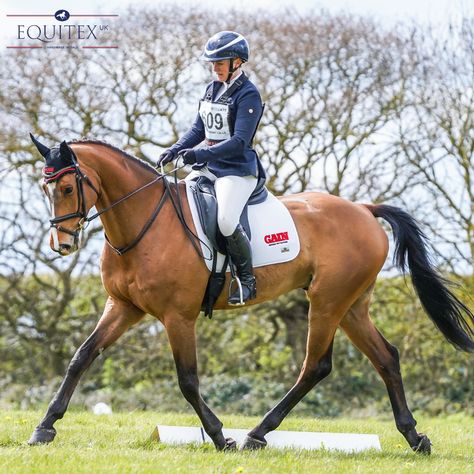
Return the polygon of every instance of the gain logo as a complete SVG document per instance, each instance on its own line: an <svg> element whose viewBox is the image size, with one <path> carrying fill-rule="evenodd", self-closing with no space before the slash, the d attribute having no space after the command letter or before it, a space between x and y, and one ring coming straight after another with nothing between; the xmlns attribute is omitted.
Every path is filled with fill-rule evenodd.
<svg viewBox="0 0 474 474"><path fill-rule="evenodd" d="M289 239L288 232L286 231L287 232L282 232L271 234L265 235L264 238L265 243L269 245L270 246L282 243L287 243Z"/></svg>
<svg viewBox="0 0 474 474"><path fill-rule="evenodd" d="M70 15L68 11L64 10L58 10L54 15L57 20L60 21L66 21L69 19Z"/></svg>

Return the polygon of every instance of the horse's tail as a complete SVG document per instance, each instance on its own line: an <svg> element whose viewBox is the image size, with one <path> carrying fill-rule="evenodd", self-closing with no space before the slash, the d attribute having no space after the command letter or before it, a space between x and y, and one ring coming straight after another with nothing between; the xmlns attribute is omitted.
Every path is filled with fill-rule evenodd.
<svg viewBox="0 0 474 474"><path fill-rule="evenodd" d="M394 263L405 273L407 263L416 292L427 314L446 339L457 348L469 352L474 352L474 316L470 309L455 296L448 288L450 282L439 275L430 260L427 248L427 238L413 217L403 210L396 207L385 205L366 205L375 217L379 217L388 221L392 229L395 243Z"/></svg>

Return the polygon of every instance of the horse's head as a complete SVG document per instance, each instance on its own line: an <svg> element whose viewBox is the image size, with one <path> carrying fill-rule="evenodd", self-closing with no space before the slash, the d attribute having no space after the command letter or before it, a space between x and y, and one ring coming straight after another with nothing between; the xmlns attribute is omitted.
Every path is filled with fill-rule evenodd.
<svg viewBox="0 0 474 474"><path fill-rule="evenodd" d="M49 148L38 141L34 136L30 134L32 140L38 150L45 160L45 165L43 169L43 190L50 201L51 213L50 225L51 223L50 245L52 249L62 255L69 255L78 249L80 241L79 237L87 218L87 214L91 207L95 205L98 195L98 191L91 181L80 168L74 152L64 140L59 146Z"/></svg>

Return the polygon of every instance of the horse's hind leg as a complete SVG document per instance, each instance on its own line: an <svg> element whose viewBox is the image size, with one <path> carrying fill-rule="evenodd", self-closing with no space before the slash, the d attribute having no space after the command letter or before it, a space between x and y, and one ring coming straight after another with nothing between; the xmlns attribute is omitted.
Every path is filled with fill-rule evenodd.
<svg viewBox="0 0 474 474"><path fill-rule="evenodd" d="M340 323L341 327L359 350L367 356L385 383L389 396L397 428L403 435L414 451L429 454L431 450L431 444L427 436L416 431L416 422L407 405L400 368L398 350L386 340L376 328L370 318L368 310L371 294L371 289L356 302Z"/></svg>
<svg viewBox="0 0 474 474"><path fill-rule="evenodd" d="M299 376L296 383L279 403L265 415L262 421L257 427L250 431L241 449L257 449L266 446L265 435L278 427L285 417L308 392L320 381L330 373L332 366L332 348L334 335L339 321L345 311L337 310L329 305L323 308L315 303L310 305L306 356Z"/></svg>
<svg viewBox="0 0 474 474"><path fill-rule="evenodd" d="M56 435L56 431L53 426L55 422L63 417L73 393L82 375L101 352L113 343L133 324L139 321L143 316L143 312L132 306L109 298L102 315L95 329L92 333L76 352L69 364L66 374L58 391L49 406L45 416L35 430L29 441L30 445L50 443Z"/></svg>

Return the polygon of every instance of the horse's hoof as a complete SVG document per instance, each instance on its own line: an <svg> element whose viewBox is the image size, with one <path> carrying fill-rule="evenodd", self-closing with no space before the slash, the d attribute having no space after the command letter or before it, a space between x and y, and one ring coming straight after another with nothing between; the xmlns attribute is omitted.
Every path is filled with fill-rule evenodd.
<svg viewBox="0 0 474 474"><path fill-rule="evenodd" d="M237 449L237 444L235 440L231 438L226 438L225 440L225 444L223 450L224 451L236 451Z"/></svg>
<svg viewBox="0 0 474 474"><path fill-rule="evenodd" d="M429 439L425 434L419 433L419 437L417 446L412 446L413 451L419 453L429 455L431 454L431 445L432 445Z"/></svg>
<svg viewBox="0 0 474 474"><path fill-rule="evenodd" d="M240 449L243 450L257 450L262 449L266 447L267 443L265 440L260 440L247 435Z"/></svg>
<svg viewBox="0 0 474 474"><path fill-rule="evenodd" d="M27 443L32 446L33 445L47 444L51 443L54 439L56 435L56 430L53 428L49 429L41 428L36 428L33 434Z"/></svg>

